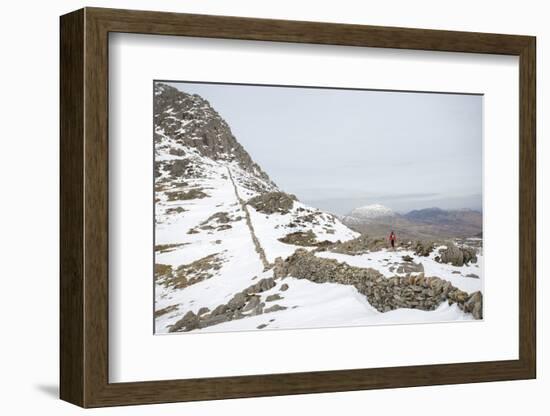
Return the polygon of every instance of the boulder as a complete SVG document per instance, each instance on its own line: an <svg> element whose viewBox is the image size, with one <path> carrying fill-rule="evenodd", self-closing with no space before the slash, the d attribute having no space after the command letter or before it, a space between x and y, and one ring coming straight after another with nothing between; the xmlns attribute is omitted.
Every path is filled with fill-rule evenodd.
<svg viewBox="0 0 550 416"><path fill-rule="evenodd" d="M199 324L199 328L204 328L210 326L216 325L221 323L230 321L233 319L233 315L230 311L225 313L213 316L212 314L206 316L200 319Z"/></svg>
<svg viewBox="0 0 550 416"><path fill-rule="evenodd" d="M217 306L211 313L211 314L209 315L214 316L220 315L226 312L228 308L227 307L225 304L220 304L222 305Z"/></svg>
<svg viewBox="0 0 550 416"><path fill-rule="evenodd" d="M191 311L188 311L183 317L170 327L169 332L176 332L189 331L195 329L199 327L199 317Z"/></svg>
<svg viewBox="0 0 550 416"><path fill-rule="evenodd" d="M243 312L247 312L253 310L260 302L260 297L255 295L253 297L252 295L242 310Z"/></svg>
<svg viewBox="0 0 550 416"><path fill-rule="evenodd" d="M482 311L482 307L483 297L481 292L477 291L477 292L472 293L464 304L464 311L472 314L475 319L483 319Z"/></svg>
<svg viewBox="0 0 550 416"><path fill-rule="evenodd" d="M273 294L266 297L266 302L270 302L283 299L279 294Z"/></svg>
<svg viewBox="0 0 550 416"><path fill-rule="evenodd" d="M442 263L449 263L454 266L461 267L465 264L477 262L476 250L468 247L459 247L452 243L448 243L446 248L439 250L439 256L434 259Z"/></svg>
<svg viewBox="0 0 550 416"><path fill-rule="evenodd" d="M272 306L265 309L264 312L264 313L275 312L283 310L286 310L287 308L283 306L276 304Z"/></svg>
<svg viewBox="0 0 550 416"><path fill-rule="evenodd" d="M433 251L434 247L434 243L430 241L416 241L414 244L414 251L416 255L426 257Z"/></svg>
<svg viewBox="0 0 550 416"><path fill-rule="evenodd" d="M199 315L200 316L205 314L211 311L210 310L208 307L202 307L198 310L197 315Z"/></svg>
<svg viewBox="0 0 550 416"><path fill-rule="evenodd" d="M273 278L265 278L260 280L256 283L255 284L250 286L241 293L252 295L253 294L264 292L272 288L277 285L276 284Z"/></svg>
<svg viewBox="0 0 550 416"><path fill-rule="evenodd" d="M241 292L235 294L233 298L226 304L229 309L234 311L240 309L245 305L247 298L245 294Z"/></svg>

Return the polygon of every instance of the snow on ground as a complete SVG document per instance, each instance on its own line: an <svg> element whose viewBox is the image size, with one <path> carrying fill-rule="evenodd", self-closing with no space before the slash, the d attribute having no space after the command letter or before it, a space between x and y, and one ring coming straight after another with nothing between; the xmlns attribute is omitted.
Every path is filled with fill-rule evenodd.
<svg viewBox="0 0 550 416"><path fill-rule="evenodd" d="M296 201L291 211L286 214L277 213L268 215L257 211L252 207L248 207L254 229L269 262L272 262L278 257L286 258L294 253L299 246L283 243L278 240L293 232L312 230L316 234L318 242L326 240L333 242L339 241L347 241L359 236L359 234L351 230L343 224L336 218L330 215L311 208L301 203ZM303 225L298 225L294 227L288 226L297 219L303 218L314 213L317 223L307 223Z"/></svg>
<svg viewBox="0 0 550 416"><path fill-rule="evenodd" d="M384 313L379 312L370 305L365 296L361 295L354 286L331 283L318 284L302 279L288 277L278 282L276 287L262 294L262 301L267 295L279 293L284 299L266 303L266 307L275 304L287 307L286 310L279 311L227 322L198 330L192 332L213 332L254 330L261 325L266 325L265 329L294 329L391 324L422 323L472 320L472 316L461 311L456 304L451 306L443 302L438 309L429 312L415 309L399 309ZM280 286L285 283L289 285L289 290L280 293Z"/></svg>
<svg viewBox="0 0 550 416"><path fill-rule="evenodd" d="M424 272L425 276L436 276L449 281L456 287L469 293L477 291L483 291L483 276L482 272L483 264L483 256L478 254L478 262L460 267L449 264L443 264L436 262L434 258L441 247L436 247L429 257L416 256L413 251L397 249L395 251L388 249L366 253L361 255L350 255L330 252L326 251L315 254L320 257L334 259L355 267L372 268L377 270L386 277L391 277L397 275L405 276L395 271L390 271L390 267L397 267L397 265L403 263L403 256L408 255L412 257L414 263L421 263L424 268ZM466 277L469 274L476 274L480 278Z"/></svg>
<svg viewBox="0 0 550 416"><path fill-rule="evenodd" d="M155 245L170 244L183 244L170 252L155 252L155 263L170 265L174 267L191 263L212 254L219 254L223 261L220 269L214 272L214 277L181 289L168 288L161 284L155 284L155 307L157 311L177 304L178 309L158 317L155 321L157 333L168 332L168 326L174 323L190 310L196 313L202 307L213 309L220 304L225 303L236 293L254 283L251 278L263 272L263 266L257 254L245 220L245 215L238 201L225 167L220 165L212 164L209 168L209 177L189 180L186 189L194 186L202 188L208 197L188 200L168 201L162 197L162 192L157 192L157 197L161 196L162 202L156 204L157 214L157 222L155 232ZM188 231L199 226L212 215L219 212L226 212L233 218L241 218L230 222L231 228L226 230L200 230L189 235ZM184 213L173 215L165 215L166 209L178 207L185 209Z"/></svg>
<svg viewBox="0 0 550 416"><path fill-rule="evenodd" d="M221 268L210 278L182 289L167 288L161 284L156 285L156 311L176 304L177 309L156 318L156 333L167 333L169 327L191 310L196 313L203 307L213 308L228 301L237 293L261 279L272 275L271 271L266 272L256 251L246 221L246 214L240 204L226 166L190 152L195 161L208 169L204 177L187 180L182 190L201 188L208 197L188 200L169 201L164 192L157 192L156 216L157 222L155 233L156 244L183 244L166 252L157 252L155 262L170 265L176 268L213 254L218 254L222 260ZM442 304L437 310L429 312L411 309L400 309L380 314L354 287L332 283L317 284L303 279L290 278L277 282L277 286L261 294L262 303L270 295L279 293L284 299L266 303L266 308L276 303L288 309L223 323L192 332L209 332L254 330L261 325L268 329L317 328L321 327L472 320L472 316L464 313L455 305ZM270 263L280 256L284 258L292 254L299 247L277 241L291 232L312 230L320 241L346 241L359 236L329 214L323 213L296 201L290 213L266 215L247 205L254 231ZM409 255L423 264L426 276L438 276L450 281L455 286L470 293L482 289L482 280L464 277L468 273L481 274L483 257L479 256L478 264L461 267L437 263L434 259L435 252L428 257L418 257L410 250L382 250L359 255L350 255L328 252L316 253L321 257L335 259L353 266L374 268L388 278L397 274L389 269L403 262L402 256ZM233 219L228 230L201 230L197 233L187 233L218 212L226 212ZM244 200L256 195L255 191L242 187L248 179L246 173L236 166L231 166L231 173L236 172L239 196ZM291 222L314 213L315 222L288 227ZM186 211L176 214L168 214L167 210L180 207ZM175 160L179 157L163 154L160 160ZM289 285L288 291L280 292L282 282ZM168 188L172 192L181 188Z"/></svg>

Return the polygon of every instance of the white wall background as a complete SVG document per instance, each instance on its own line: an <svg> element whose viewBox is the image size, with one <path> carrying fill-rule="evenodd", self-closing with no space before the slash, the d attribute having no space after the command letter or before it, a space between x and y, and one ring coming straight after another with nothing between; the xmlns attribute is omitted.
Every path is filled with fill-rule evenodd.
<svg viewBox="0 0 550 416"><path fill-rule="evenodd" d="M234 0L222 2L214 0L163 1L127 0L114 2L54 0L47 2L20 1L3 3L0 18L1 65L0 117L1 122L0 181L3 198L0 204L1 284L0 411L4 414L40 414L73 415L84 411L58 400L58 89L59 85L58 66L58 16L84 6L97 6L288 19L536 35L538 39L538 201L538 300L539 360L537 380L345 393L264 398L91 410L88 414L117 415L162 415L261 414L265 415L304 414L328 415L336 413L357 414L460 415L465 414L547 414L549 406L547 395L550 385L550 365L544 351L549 332L542 331L549 314L543 300L550 299L549 285L545 284L543 265L544 241L550 232L550 228L541 215L548 202L548 188L543 195L543 187L549 175L544 163L550 163L550 147L545 140L544 124L545 104L550 98L544 61L550 56L550 29L545 2L532 0L449 1L407 0L364 1Z"/></svg>

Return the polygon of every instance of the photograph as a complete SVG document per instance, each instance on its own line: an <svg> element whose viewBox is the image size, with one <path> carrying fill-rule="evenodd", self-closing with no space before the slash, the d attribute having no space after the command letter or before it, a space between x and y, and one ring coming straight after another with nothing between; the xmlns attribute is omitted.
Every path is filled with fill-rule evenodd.
<svg viewBox="0 0 550 416"><path fill-rule="evenodd" d="M403 324L448 323L483 320L484 272L483 255L483 94L361 89L320 86L240 84L181 80L154 80L152 87L153 146L154 264L154 334L281 330Z"/></svg>

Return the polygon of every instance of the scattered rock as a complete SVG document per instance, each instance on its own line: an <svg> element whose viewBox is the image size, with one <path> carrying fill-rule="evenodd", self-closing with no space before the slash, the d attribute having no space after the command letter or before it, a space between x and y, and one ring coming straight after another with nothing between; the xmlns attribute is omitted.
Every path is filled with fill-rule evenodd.
<svg viewBox="0 0 550 416"><path fill-rule="evenodd" d="M257 329L262 329L268 326L267 324L259 324L261 325L257 326Z"/></svg>
<svg viewBox="0 0 550 416"><path fill-rule="evenodd" d="M209 231L221 231L233 228L230 222L237 221L243 219L240 217L233 218L226 212L217 212L212 215L195 227L191 228L187 233L190 234L197 234L200 230Z"/></svg>
<svg viewBox="0 0 550 416"><path fill-rule="evenodd" d="M420 273L424 272L424 268L422 263L416 263L412 262L412 258L411 257L411 262L408 262L399 264L395 270L396 273L401 274Z"/></svg>
<svg viewBox="0 0 550 416"><path fill-rule="evenodd" d="M205 314L206 313L210 312L210 309L207 307L202 307L198 310L197 315L199 315L200 316Z"/></svg>
<svg viewBox="0 0 550 416"><path fill-rule="evenodd" d="M166 194L168 201L190 200L193 199L200 199L204 198L208 196L201 188L195 188L185 191L178 191L166 192Z"/></svg>
<svg viewBox="0 0 550 416"><path fill-rule="evenodd" d="M189 264L179 266L174 272L171 267L168 272L165 265L156 265L155 269L159 268L160 271L155 273L156 278L160 284L177 289L181 289L210 278L222 267L223 259L218 252L216 253L197 260ZM158 266L163 266L165 267L156 267Z"/></svg>
<svg viewBox="0 0 550 416"><path fill-rule="evenodd" d="M317 244L317 238L315 234L311 229L306 232L300 231L288 234L284 237L277 239L283 243L301 246L313 246Z"/></svg>
<svg viewBox="0 0 550 416"><path fill-rule="evenodd" d="M289 285L285 283L281 285L280 289L281 291L285 291L288 290L289 286Z"/></svg>
<svg viewBox="0 0 550 416"><path fill-rule="evenodd" d="M260 304L260 297L255 295L253 297L252 295L242 310L243 312L247 312L254 309L255 308Z"/></svg>
<svg viewBox="0 0 550 416"><path fill-rule="evenodd" d="M212 314L201 317L200 321L199 322L199 328L204 328L210 326L216 325L221 323L231 321L233 316L231 312L227 312L222 314L216 315L212 315Z"/></svg>
<svg viewBox="0 0 550 416"><path fill-rule="evenodd" d="M284 214L289 213L292 208L294 203L297 199L296 196L278 191L273 192L268 192L254 197L248 200L247 204L252 206L258 211L267 214L279 213Z"/></svg>
<svg viewBox="0 0 550 416"><path fill-rule="evenodd" d="M434 259L439 262L448 264L449 263L454 266L461 267L466 264L470 262L474 263L477 262L477 258L475 250L471 248L465 247L459 247L452 243L447 243L447 247L439 250L439 256Z"/></svg>
<svg viewBox="0 0 550 416"><path fill-rule="evenodd" d="M169 154L177 156L183 156L185 155L185 151L182 149L174 148L170 148L169 153Z"/></svg>
<svg viewBox="0 0 550 416"><path fill-rule="evenodd" d="M373 251L377 251L384 249L388 247L386 240L382 238L371 238L366 235L362 235L354 239L343 242L337 242L326 248L327 250L338 253L345 254L354 255L358 255Z"/></svg>
<svg viewBox="0 0 550 416"><path fill-rule="evenodd" d="M276 304L272 306L265 309L264 308L264 313L277 312L277 311L286 310L287 308L283 306Z"/></svg>
<svg viewBox="0 0 550 416"><path fill-rule="evenodd" d="M481 292L477 291L470 295L468 299L464 304L463 310L472 314L475 319L483 319L482 306L483 297Z"/></svg>
<svg viewBox="0 0 550 416"><path fill-rule="evenodd" d="M407 255L403 256L402 255L402 259L406 262L412 262L413 260L413 258L411 256Z"/></svg>
<svg viewBox="0 0 550 416"><path fill-rule="evenodd" d="M250 294L254 294L263 292L268 290L276 286L276 284L273 278L265 278L258 281L258 282L244 290L243 293Z"/></svg>
<svg viewBox="0 0 550 416"><path fill-rule="evenodd" d="M434 243L430 241L429 242L423 241L416 241L414 244L414 253L419 256L426 257L434 250Z"/></svg>
<svg viewBox="0 0 550 416"><path fill-rule="evenodd" d="M266 302L270 302L283 299L279 294L273 294L266 297Z"/></svg>
<svg viewBox="0 0 550 416"><path fill-rule="evenodd" d="M468 274L464 277L473 278L479 279L479 276L477 274L471 273L469 274Z"/></svg>
<svg viewBox="0 0 550 416"><path fill-rule="evenodd" d="M178 214L188 211L182 207L176 207L174 208L168 208L165 210L165 214L171 215L174 214Z"/></svg>
<svg viewBox="0 0 550 416"><path fill-rule="evenodd" d="M169 331L170 333L175 332L186 332L195 329L199 327L199 317L192 312L193 311L188 311L184 316L173 325L170 326Z"/></svg>
<svg viewBox="0 0 550 416"><path fill-rule="evenodd" d="M227 307L232 310L237 310L242 308L245 304L247 299L245 294L241 292L236 294L235 294L233 298L227 303Z"/></svg>
<svg viewBox="0 0 550 416"><path fill-rule="evenodd" d="M188 159L176 159L178 160L174 160L167 162L166 163L166 167L170 175L174 177L181 177L185 175L186 171L189 166L190 162ZM172 152L176 149L171 149Z"/></svg>
<svg viewBox="0 0 550 416"><path fill-rule="evenodd" d="M171 305L164 308L157 310L155 310L154 315L155 318L157 318L161 316L176 310L178 309L178 305Z"/></svg>
<svg viewBox="0 0 550 416"><path fill-rule="evenodd" d="M172 244L163 244L155 245L155 251L160 253L164 253L173 251L185 245L190 244L188 243L176 243Z"/></svg>
<svg viewBox="0 0 550 416"><path fill-rule="evenodd" d="M212 317L213 316L220 315L225 313L228 309L227 305L223 304L222 304L218 306L211 312Z"/></svg>

